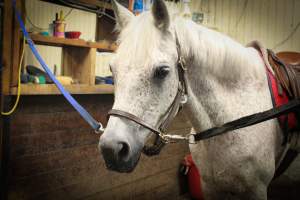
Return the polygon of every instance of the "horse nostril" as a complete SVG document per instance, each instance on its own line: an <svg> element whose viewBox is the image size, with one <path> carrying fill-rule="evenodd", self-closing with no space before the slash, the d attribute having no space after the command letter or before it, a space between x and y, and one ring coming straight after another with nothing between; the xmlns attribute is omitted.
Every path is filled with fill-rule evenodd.
<svg viewBox="0 0 300 200"><path fill-rule="evenodd" d="M99 146L103 155L105 160L109 163L125 162L129 159L130 151L130 144L125 141L120 140L116 140L109 138L105 138L105 137L100 140L100 144Z"/></svg>
<svg viewBox="0 0 300 200"><path fill-rule="evenodd" d="M126 158L129 154L129 150L130 148L128 144L129 143L123 142L119 142L119 148L118 157L121 159L126 159Z"/></svg>

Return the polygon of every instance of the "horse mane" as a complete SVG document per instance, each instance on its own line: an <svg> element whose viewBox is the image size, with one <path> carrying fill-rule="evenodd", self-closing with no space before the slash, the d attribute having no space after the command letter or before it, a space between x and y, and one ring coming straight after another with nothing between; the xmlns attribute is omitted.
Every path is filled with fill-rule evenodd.
<svg viewBox="0 0 300 200"><path fill-rule="evenodd" d="M194 59L197 63L195 64L203 69L201 70L206 70L223 79L238 80L241 75L247 75L256 78L260 70L257 70L256 66L260 66L261 61L257 59L257 52L255 52L253 48L247 48L228 36L224 34L197 24L190 20L183 19L182 17L178 17L173 21L180 43L183 56L189 59Z"/></svg>

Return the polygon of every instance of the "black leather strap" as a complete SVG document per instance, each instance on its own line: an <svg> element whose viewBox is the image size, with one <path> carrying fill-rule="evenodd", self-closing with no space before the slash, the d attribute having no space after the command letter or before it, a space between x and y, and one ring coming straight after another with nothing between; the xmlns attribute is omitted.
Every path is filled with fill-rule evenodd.
<svg viewBox="0 0 300 200"><path fill-rule="evenodd" d="M214 127L210 129L197 133L194 136L196 141L207 139L216 136L221 135L229 131L231 131L246 127L253 125L272 119L279 117L279 116L293 112L300 111L300 100L295 99L297 100L293 100L286 104L266 111L254 114L247 116L241 118L227 123L219 127Z"/></svg>

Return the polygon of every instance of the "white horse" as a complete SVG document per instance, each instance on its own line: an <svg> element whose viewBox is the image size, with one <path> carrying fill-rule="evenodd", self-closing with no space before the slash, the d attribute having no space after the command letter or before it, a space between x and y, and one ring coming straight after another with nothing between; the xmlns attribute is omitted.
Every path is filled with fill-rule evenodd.
<svg viewBox="0 0 300 200"><path fill-rule="evenodd" d="M111 68L115 81L115 100L113 108L131 113L152 125L156 125L172 103L177 93L179 80L177 67L178 53L176 42L176 37L178 37L181 55L187 63L186 80L188 100L183 111L191 122L195 131L201 131L241 117L272 108L272 102L268 86L265 66L258 52L254 49L245 47L225 35L196 24L189 20L170 14L163 0L155 0L151 12L146 12L136 16L114 1L115 12L120 32L119 45L115 58L111 63ZM190 149L194 160L201 174L202 189L206 199L267 199L267 188L273 177L276 165L283 149L281 145L283 137L276 119L266 122L202 141L196 144L190 144ZM148 129L126 118L111 116L105 131L101 137L99 145L108 168L121 172L129 172L133 170L139 159L141 151L150 133Z"/></svg>

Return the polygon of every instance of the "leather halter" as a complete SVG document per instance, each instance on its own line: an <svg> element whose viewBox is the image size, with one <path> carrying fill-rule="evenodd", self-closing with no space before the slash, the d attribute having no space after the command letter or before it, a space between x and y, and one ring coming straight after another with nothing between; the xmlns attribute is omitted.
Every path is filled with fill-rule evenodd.
<svg viewBox="0 0 300 200"><path fill-rule="evenodd" d="M133 114L126 111L115 109L113 109L108 112L108 116L113 116L125 118L129 120L133 121L138 124L149 130L153 133L157 135L157 136L163 143L167 143L169 142L167 138L164 133L167 127L170 123L171 121L176 115L184 103L182 103L182 97L186 96L187 94L186 84L185 79L185 73L186 69L185 67L185 63L182 57L181 57L179 41L178 40L177 33L175 32L176 41L176 45L178 54L177 69L178 67L178 76L179 80L177 93L172 103L169 107L166 113L160 120L156 126L154 126L148 123L141 118Z"/></svg>

